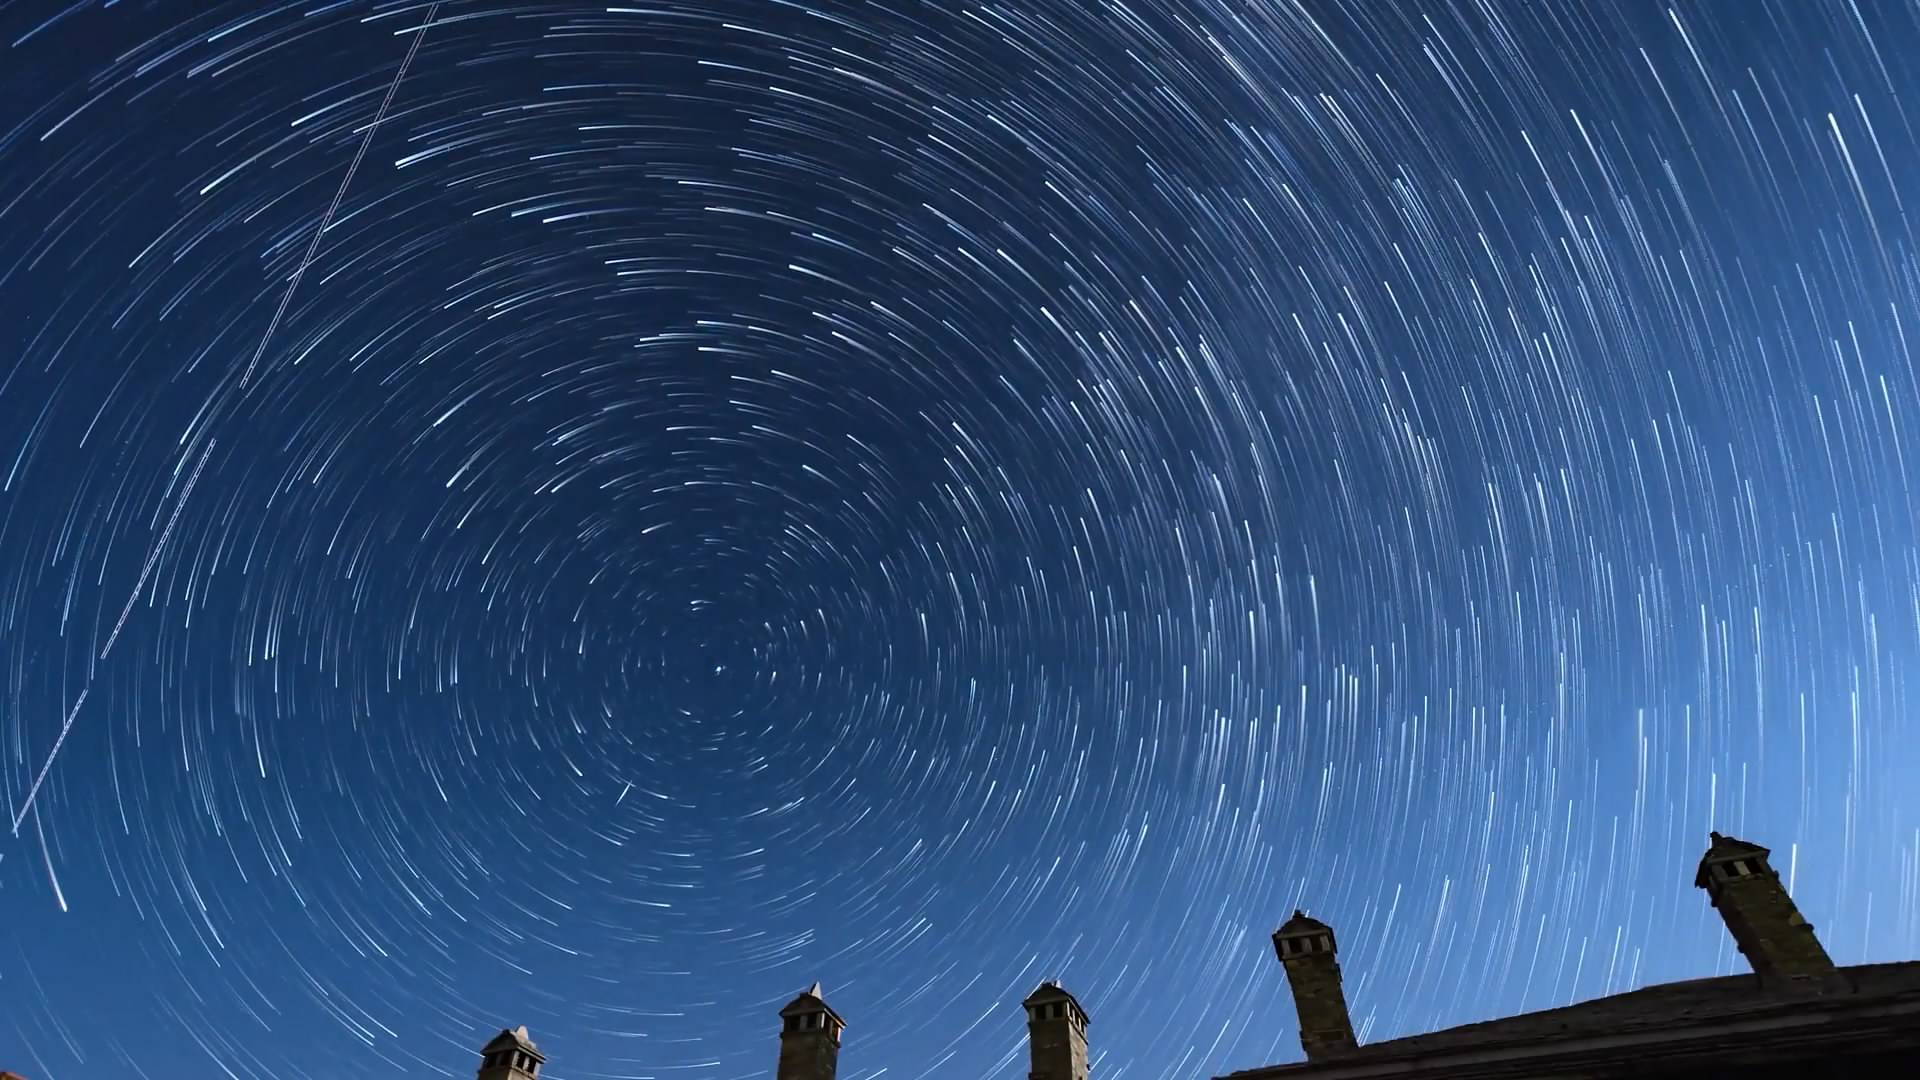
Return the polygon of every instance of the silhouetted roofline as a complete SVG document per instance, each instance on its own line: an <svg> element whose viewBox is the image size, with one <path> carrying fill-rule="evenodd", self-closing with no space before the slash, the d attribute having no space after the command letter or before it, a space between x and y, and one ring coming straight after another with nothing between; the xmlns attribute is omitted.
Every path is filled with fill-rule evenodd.
<svg viewBox="0 0 1920 1080"><path fill-rule="evenodd" d="M1920 961L1841 968L1847 990L1823 994L1817 986L1798 992L1762 985L1757 975L1747 974L1663 984L1557 1008L1469 1024L1362 1046L1331 1062L1276 1065L1236 1072L1221 1080L1308 1077L1345 1080L1444 1074L1450 1078L1527 1076L1549 1066L1564 1067L1655 1053L1664 1060L1724 1052L1729 1037L1737 1036L1743 1049L1791 1048L1863 1035L1904 1038L1920 1049Z"/></svg>

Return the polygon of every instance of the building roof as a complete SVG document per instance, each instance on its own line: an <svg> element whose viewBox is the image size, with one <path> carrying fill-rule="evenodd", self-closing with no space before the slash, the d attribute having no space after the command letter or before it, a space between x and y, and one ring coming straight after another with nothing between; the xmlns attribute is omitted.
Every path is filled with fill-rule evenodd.
<svg viewBox="0 0 1920 1080"><path fill-rule="evenodd" d="M1364 1045L1329 1061L1265 1067L1231 1074L1240 1080L1288 1077L1371 1077L1446 1073L1454 1076L1523 1074L1546 1058L1666 1052L1692 1042L1724 1040L1732 1030L1746 1030L1743 1039L1802 1044L1828 1030L1854 1030L1856 1021L1898 1016L1895 1025L1920 1026L1920 961L1842 967L1842 988L1782 989L1778 984L1763 988L1758 975L1746 974L1663 984L1563 1007L1455 1027L1436 1032ZM1810 999L1819 1001L1818 1009L1806 1008Z"/></svg>

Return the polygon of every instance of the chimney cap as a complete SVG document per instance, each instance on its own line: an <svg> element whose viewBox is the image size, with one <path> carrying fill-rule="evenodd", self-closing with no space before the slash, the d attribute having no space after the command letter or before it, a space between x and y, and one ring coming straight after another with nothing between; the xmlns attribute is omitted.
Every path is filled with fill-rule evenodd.
<svg viewBox="0 0 1920 1080"><path fill-rule="evenodd" d="M1083 1026L1089 1023L1085 1009L1072 993L1064 988L1057 979L1047 979L1022 1001L1023 1008L1030 1008L1042 1004L1064 1001L1069 1004L1070 1010L1078 1019Z"/></svg>
<svg viewBox="0 0 1920 1080"><path fill-rule="evenodd" d="M503 1029L482 1048L481 1054L487 1054L502 1050L518 1050L528 1053L544 1064L545 1059L531 1039L526 1026L520 1025L511 1030Z"/></svg>
<svg viewBox="0 0 1920 1080"><path fill-rule="evenodd" d="M1284 937L1291 938L1324 934L1332 935L1332 929L1329 925L1306 914L1297 908L1292 917L1275 931L1273 936L1277 939Z"/></svg>
<svg viewBox="0 0 1920 1080"><path fill-rule="evenodd" d="M1708 869L1713 865L1741 858L1757 858L1763 860L1770 855L1770 849L1714 831L1710 833L1710 846L1702 856L1697 868L1695 883L1696 887L1707 888L1709 883Z"/></svg>
<svg viewBox="0 0 1920 1080"><path fill-rule="evenodd" d="M838 1025L844 1028L845 1022L833 1008L825 1002L820 982L816 980L809 988L799 994L780 1010L779 1015L783 1017L797 1015L808 1015L825 1012Z"/></svg>

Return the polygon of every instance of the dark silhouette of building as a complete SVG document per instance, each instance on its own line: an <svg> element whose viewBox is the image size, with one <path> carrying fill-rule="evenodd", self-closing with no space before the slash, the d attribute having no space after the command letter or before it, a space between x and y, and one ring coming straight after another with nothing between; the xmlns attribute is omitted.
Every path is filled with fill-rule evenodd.
<svg viewBox="0 0 1920 1080"><path fill-rule="evenodd" d="M1694 884L1706 891L1754 973L1658 985L1564 1007L1366 1045L1357 1044L1347 1013L1331 929L1299 912L1273 935L1294 995L1307 1062L1232 1073L1230 1080L1352 1080L1392 1077L1414 1080L1594 1080L1605 1077L1696 1078L1875 1077L1920 1076L1920 961L1836 968L1768 861L1769 849L1715 833L1698 866Z"/></svg>
<svg viewBox="0 0 1920 1080"><path fill-rule="evenodd" d="M1306 1061L1237 1072L1224 1080L1602 1080L1606 1078L1781 1080L1812 1076L1879 1077L1920 1076L1920 961L1836 967L1770 865L1768 849L1715 832L1694 876L1753 969L1753 973L1658 985L1559 1008L1365 1045L1357 1041L1345 998L1333 929L1297 910L1272 936L1292 989ZM1050 979L1021 1002L1029 1020L1030 1080L1089 1080L1087 1014L1072 994ZM816 983L782 1008L777 1080L835 1080L844 1024ZM523 1028L502 1032L485 1046L478 1080L536 1080L544 1059Z"/></svg>

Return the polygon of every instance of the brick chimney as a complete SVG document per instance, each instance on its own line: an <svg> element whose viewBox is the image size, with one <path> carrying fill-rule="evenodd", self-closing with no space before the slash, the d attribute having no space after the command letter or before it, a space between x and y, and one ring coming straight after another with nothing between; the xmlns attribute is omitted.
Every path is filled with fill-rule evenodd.
<svg viewBox="0 0 1920 1080"><path fill-rule="evenodd" d="M1043 983L1023 1001L1029 1024L1030 1062L1029 1080L1088 1080L1089 1073L1087 1036L1088 1016L1076 999L1057 982L1049 980Z"/></svg>
<svg viewBox="0 0 1920 1080"><path fill-rule="evenodd" d="M1706 890L1738 946L1764 985L1816 984L1837 977L1837 969L1816 936L1812 925L1801 915L1776 872L1768 864L1769 849L1715 832L1696 872L1695 886Z"/></svg>
<svg viewBox="0 0 1920 1080"><path fill-rule="evenodd" d="M835 1080L838 1053L844 1022L824 1001L820 984L816 982L779 1011L782 1021L776 1080Z"/></svg>
<svg viewBox="0 0 1920 1080"><path fill-rule="evenodd" d="M1302 1047L1309 1063L1318 1063L1358 1048L1344 996L1341 973L1336 957L1336 943L1331 927L1296 910L1292 918L1273 933L1274 948L1285 969L1298 1013Z"/></svg>

